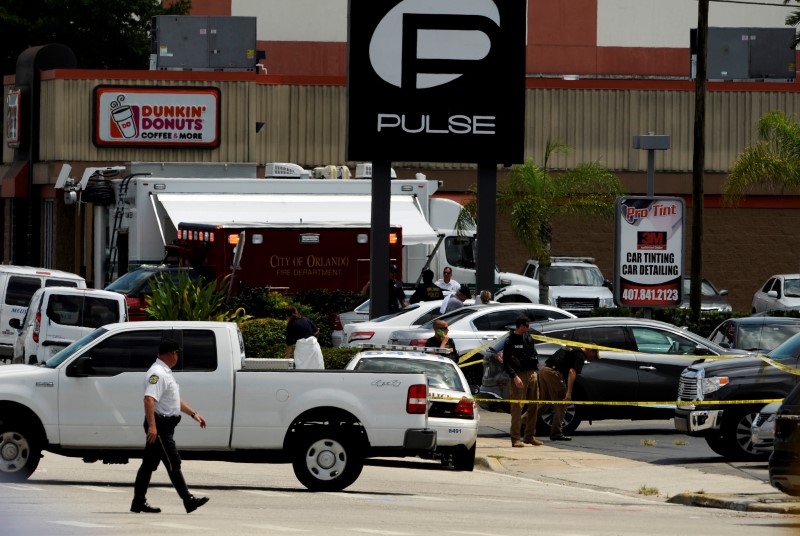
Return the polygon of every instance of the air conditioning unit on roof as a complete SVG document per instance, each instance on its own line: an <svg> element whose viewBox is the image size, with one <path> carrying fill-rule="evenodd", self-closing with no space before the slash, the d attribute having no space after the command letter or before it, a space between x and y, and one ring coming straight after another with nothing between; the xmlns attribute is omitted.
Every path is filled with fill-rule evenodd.
<svg viewBox="0 0 800 536"><path fill-rule="evenodd" d="M265 166L265 178L309 178L311 173L304 169L300 165L292 163L267 163Z"/></svg>
<svg viewBox="0 0 800 536"><path fill-rule="evenodd" d="M372 163L361 163L356 165L356 171L355 178L359 179L372 178ZM397 177L395 170L391 167L390 176L392 179L396 179Z"/></svg>
<svg viewBox="0 0 800 536"><path fill-rule="evenodd" d="M325 180L336 179L345 180L351 178L351 173L348 167L344 166L327 165L323 167L315 167L312 172L312 178L317 179L327 179Z"/></svg>

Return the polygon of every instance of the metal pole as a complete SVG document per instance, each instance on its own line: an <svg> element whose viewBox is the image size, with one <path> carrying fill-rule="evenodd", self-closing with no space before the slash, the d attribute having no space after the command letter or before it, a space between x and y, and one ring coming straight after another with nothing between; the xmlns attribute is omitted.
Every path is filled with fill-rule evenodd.
<svg viewBox="0 0 800 536"><path fill-rule="evenodd" d="M647 196L654 196L654 168L655 150L651 149L647 151Z"/></svg>
<svg viewBox="0 0 800 536"><path fill-rule="evenodd" d="M94 205L93 213L93 225L94 229L93 234L93 247L94 251L93 264L93 274L94 288L99 289L104 288L104 276L105 272L104 268L105 250L105 218L106 208L100 205Z"/></svg>
<svg viewBox="0 0 800 536"><path fill-rule="evenodd" d="M371 258L370 271L370 318L375 318L387 314L389 309L389 287L388 282L390 275L389 267L390 261L389 233L390 229L391 175L391 162L373 162L372 175L371 223L372 231L370 245ZM402 265L402 259L397 259L398 267Z"/></svg>
<svg viewBox="0 0 800 536"><path fill-rule="evenodd" d="M478 177L477 200L478 217L477 230L479 239L478 246L476 272L476 293L485 290L495 291L495 266L496 206L496 196L497 168L496 164L483 163L478 165Z"/></svg>

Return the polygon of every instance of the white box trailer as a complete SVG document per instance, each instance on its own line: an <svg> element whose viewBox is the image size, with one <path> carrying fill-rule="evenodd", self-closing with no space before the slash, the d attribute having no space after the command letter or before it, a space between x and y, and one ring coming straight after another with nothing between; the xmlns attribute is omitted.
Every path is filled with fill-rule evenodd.
<svg viewBox="0 0 800 536"><path fill-rule="evenodd" d="M108 208L108 241L114 261L130 270L142 264L160 263L164 258L166 245L177 239L177 228L179 223L232 222L263 222L272 223L371 222L371 180L310 178L313 174L291 164L267 164L267 172L287 175L294 170L297 178L256 178L257 164L222 164L138 163L128 164L129 176L112 181L117 204ZM446 265L452 266L456 281L474 285L476 253L474 231L461 236L453 230L461 205L452 200L435 196L439 182L420 178L408 180L391 179L391 207L390 224L402 226L404 250L402 271L405 283L415 283L426 264L438 275ZM502 274L504 282L518 279L524 284L526 278L516 274ZM324 177L337 176L327 166L318 176ZM119 274L115 268L110 275L112 279ZM349 176L349 172L340 170L339 175Z"/></svg>

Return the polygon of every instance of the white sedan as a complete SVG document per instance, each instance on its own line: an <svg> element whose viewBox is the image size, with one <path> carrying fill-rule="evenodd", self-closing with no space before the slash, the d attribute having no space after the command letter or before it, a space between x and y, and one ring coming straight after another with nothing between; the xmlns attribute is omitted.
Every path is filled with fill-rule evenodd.
<svg viewBox="0 0 800 536"><path fill-rule="evenodd" d="M415 328L441 315L440 308L443 300L437 300L412 304L394 313L388 314L371 321L347 324L343 327L342 346L357 347L366 343L373 345L387 344L389 337L393 331L404 328Z"/></svg>
<svg viewBox="0 0 800 536"><path fill-rule="evenodd" d="M757 291L754 294L752 302L752 313L757 313L766 312L774 310L791 309L800 307L800 274L780 274L771 276L765 284Z"/></svg>
<svg viewBox="0 0 800 536"><path fill-rule="evenodd" d="M439 458L443 465L450 466L457 470L472 471L474 467L479 420L480 420L478 408L462 371L452 359L439 354L434 348L427 351L408 351L388 349L363 351L355 355L345 368L347 370L378 372L425 372L429 389L428 426L437 432L435 456Z"/></svg>

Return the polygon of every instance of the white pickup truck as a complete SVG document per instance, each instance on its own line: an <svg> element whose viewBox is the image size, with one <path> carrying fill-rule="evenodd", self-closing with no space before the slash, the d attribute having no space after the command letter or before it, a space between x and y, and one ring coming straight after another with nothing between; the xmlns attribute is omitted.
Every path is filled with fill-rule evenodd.
<svg viewBox="0 0 800 536"><path fill-rule="evenodd" d="M80 339L39 366L11 365L0 367L0 481L24 481L36 470L43 451L108 463L127 463L129 458L141 457L145 441L143 403L144 375L156 357L161 338L172 338L182 346L174 372L183 397L207 418L207 428L179 424L175 437L183 458L243 462L292 463L296 477L307 488L317 491L338 491L352 484L359 476L366 456L411 456L435 449L436 434L427 424L427 387L424 373L370 372L330 370L266 370L245 357L243 339L236 324L213 322L138 322L107 325Z"/></svg>

